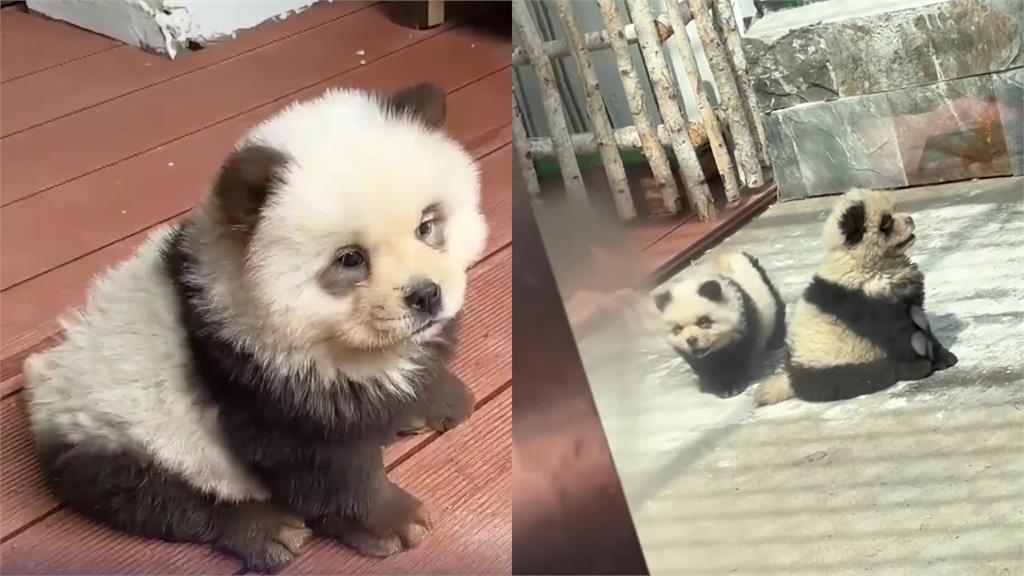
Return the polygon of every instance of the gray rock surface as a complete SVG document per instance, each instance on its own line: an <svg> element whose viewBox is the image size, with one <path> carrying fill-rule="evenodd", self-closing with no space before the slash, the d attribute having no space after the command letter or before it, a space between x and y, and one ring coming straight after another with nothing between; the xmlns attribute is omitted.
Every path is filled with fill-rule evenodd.
<svg viewBox="0 0 1024 576"><path fill-rule="evenodd" d="M841 0L828 0L770 14L753 24L743 41L755 90L764 111L776 110L801 103L882 92L972 75L1000 71L1024 64L1022 45L1023 0L921 0L845 2Z"/></svg>
<svg viewBox="0 0 1024 576"><path fill-rule="evenodd" d="M970 77L879 93L799 105L776 111L765 118L765 128L782 200L841 193L852 187L891 188L993 176L1024 175L1024 67L999 73Z"/></svg>

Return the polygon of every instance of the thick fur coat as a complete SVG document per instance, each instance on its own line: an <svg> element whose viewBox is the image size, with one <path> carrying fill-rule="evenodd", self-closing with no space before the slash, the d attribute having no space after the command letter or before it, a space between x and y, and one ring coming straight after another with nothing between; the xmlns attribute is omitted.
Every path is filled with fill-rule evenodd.
<svg viewBox="0 0 1024 576"><path fill-rule="evenodd" d="M698 377L698 387L701 391L723 397L731 397L743 391L761 372L764 367L767 353L783 346L785 337L785 305L776 288L757 259L746 253L728 253L717 258L709 269L701 269L669 290L655 294L654 298L665 330L665 339L688 363Z"/></svg>
<svg viewBox="0 0 1024 576"><path fill-rule="evenodd" d="M419 501L386 478L381 449L399 434L431 429L444 431L470 417L473 394L444 368L452 353L466 286L466 270L481 255L487 228L479 209L479 176L471 157L439 130L444 118L444 95L422 84L387 99L359 91L336 91L289 108L253 130L226 161L212 190L184 223L157 231L133 257L94 282L86 307L66 324L66 339L54 349L26 360L31 423L47 477L57 495L74 509L112 527L145 536L215 545L241 557L252 570L276 570L300 553L313 530L346 543L365 555L385 556L418 544L431 525Z"/></svg>
<svg viewBox="0 0 1024 576"><path fill-rule="evenodd" d="M785 374L768 380L759 387L757 399L760 404L771 404L794 396L809 401L828 401L846 399L882 390L901 380L919 379L956 364L956 357L941 345L923 320L924 276L905 253L915 241L915 226L911 215L896 212L888 196L882 191L854 190L843 196L832 210L825 224L823 238L826 254L823 262L795 308L789 328L787 369Z"/></svg>

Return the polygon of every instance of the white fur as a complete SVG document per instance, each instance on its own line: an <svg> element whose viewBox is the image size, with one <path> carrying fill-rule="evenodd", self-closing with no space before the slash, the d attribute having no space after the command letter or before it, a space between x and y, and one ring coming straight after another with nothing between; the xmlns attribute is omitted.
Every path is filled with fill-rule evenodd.
<svg viewBox="0 0 1024 576"><path fill-rule="evenodd" d="M257 142L287 153L290 161L280 189L275 190L248 245L239 244L221 222L215 202L208 198L196 209L187 243L199 262L193 278L202 286L206 312L226 324L222 335L253 354L270 370L297 374L313 366L320 380L301 384L328 386L340 375L359 379L375 393L409 394L408 377L423 340L437 334L437 326L414 336L406 322L384 322L391 332L367 329L375 314L394 314L402 305L400 287L422 276L441 285L444 303L440 318L452 318L462 309L468 267L481 255L488 231L479 206L479 174L471 158L453 140L406 117L387 113L375 96L355 91L336 91L288 109L254 129L238 147ZM132 258L94 283L87 307L66 325L67 339L55 348L26 362L32 424L36 432L104 448L140 450L199 489L228 501L266 498L266 491L231 455L218 429L216 407L197 396L176 298L158 252L169 231L162 229ZM349 244L363 245L370 253L372 274L350 295L330 295L317 284L318 272L335 258L338 250ZM442 250L426 245L414 235L425 207L435 204L443 206L447 241Z"/></svg>
<svg viewBox="0 0 1024 576"><path fill-rule="evenodd" d="M228 501L266 498L266 490L233 458L218 428L216 408L197 395L190 381L193 377L173 287L160 267L159 249L169 230L161 229L135 255L93 284L86 307L65 325L66 337L60 345L26 362L31 423L35 433L44 437L56 434L67 441L101 449L138 451L149 455L162 466L185 477L195 488Z"/></svg>
<svg viewBox="0 0 1024 576"><path fill-rule="evenodd" d="M905 278L920 278L920 271L911 262L904 251L912 245L912 240L900 248L893 246L912 236L914 228L908 215L895 212L893 204L885 192L856 189L844 194L833 208L824 226L822 239L826 254L816 274L828 281L877 297L893 296L892 287ZM787 345L793 361L804 366L821 368L869 362L884 358L885 352L866 339L856 334L836 318L801 298L795 306L788 326ZM866 232L862 241L852 248L845 245L840 225L841 218L848 206L861 201L865 207ZM765 382L757 391L759 404L770 404L793 397L787 377L781 376ZM882 215L888 213L893 216L894 230L890 237L885 237L877 231Z"/></svg>
<svg viewBox="0 0 1024 576"><path fill-rule="evenodd" d="M762 350L775 329L776 304L769 287L762 279L758 272L742 253L728 253L718 258L712 266L700 268L669 289L671 300L660 314L665 330L664 337L670 345L692 353L689 338L695 338L699 348L715 351L741 338L749 329L742 316L743 301L739 291L724 279L729 278L735 282L748 294L755 304L761 325L758 343ZM724 302L714 302L699 295L698 288L707 280L717 280L721 286L725 298ZM710 328L702 328L696 323L703 315L713 320Z"/></svg>

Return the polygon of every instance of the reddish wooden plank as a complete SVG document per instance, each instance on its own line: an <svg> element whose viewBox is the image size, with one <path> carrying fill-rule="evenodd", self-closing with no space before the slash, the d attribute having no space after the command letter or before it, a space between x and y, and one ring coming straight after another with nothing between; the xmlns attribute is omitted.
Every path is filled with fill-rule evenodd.
<svg viewBox="0 0 1024 576"><path fill-rule="evenodd" d="M0 408L0 461L3 465L2 482L0 486L0 506L3 510L0 520L0 541L5 540L14 531L56 507L57 503L45 485L35 450L24 405L23 394L18 394L2 401Z"/></svg>
<svg viewBox="0 0 1024 576"><path fill-rule="evenodd" d="M5 264L0 271L0 279L5 289L136 232L157 221L184 210L191 204L213 176L221 159L245 130L295 99L285 98L164 146L5 207L1 214L0 243L5 249ZM377 66L358 69L295 95L300 99L317 95L330 86L352 86L389 91L412 82L429 79L448 91L501 68L508 59L508 43L486 38L470 30L460 28L381 61ZM470 109L459 112L478 116L487 131L508 122L508 111L500 108L501 99L489 102L470 100L458 106ZM433 62L459 59L460 66L433 66ZM465 45L477 43L472 56L465 56ZM161 193L153 193L154 182L160 183ZM5 168L15 164L4 157ZM456 114L456 104L452 104L452 115ZM471 121L464 120L467 126L474 127ZM502 78L491 79L500 85Z"/></svg>
<svg viewBox="0 0 1024 576"><path fill-rule="evenodd" d="M392 23L380 9L371 8L222 62L2 139L0 149L5 165L0 181L7 202L33 194L222 121L360 66L360 61L371 62L445 31L447 26L425 31L412 31Z"/></svg>
<svg viewBox="0 0 1024 576"><path fill-rule="evenodd" d="M451 369L471 387L480 402L491 397L511 378L511 247L506 247L471 270L462 343ZM3 481L0 487L0 506L5 512L0 528L0 539L4 539L38 517L53 510L56 504L43 483L32 445L22 399L23 393L2 400L2 457L0 467L3 471ZM407 453L419 451L436 437L423 435L387 449L386 458L389 463L404 461ZM47 520L12 538L12 542L40 539L45 543L50 537L37 534L64 528ZM99 531L112 540L120 540L116 534L83 524L67 512L58 512L57 516L74 525L74 530L92 534ZM76 572L102 566L102 559L93 558L94 551L83 549L84 564L69 566ZM165 553L161 551L150 566L166 566ZM40 546L30 547L26 555L37 554ZM7 546L2 551L6 563ZM52 568L45 564L39 570ZM140 569L149 573L149 567Z"/></svg>
<svg viewBox="0 0 1024 576"><path fill-rule="evenodd" d="M718 241L748 221L761 210L767 207L775 199L776 187L772 184L758 192L744 198L739 204L733 205L720 212L716 220L709 222L702 222L695 219L685 223L643 250L640 259L641 265L648 276L648 283L655 283L661 281L664 275L674 270L677 265L695 257Z"/></svg>
<svg viewBox="0 0 1024 576"><path fill-rule="evenodd" d="M21 362L28 353L47 347L58 330L57 316L70 308L82 305L85 301L87 284L94 275L128 256L145 238L151 230L147 229L32 280L3 292L0 298L1 333L3 338L3 381L0 394L7 394L21 387L21 380L15 377L21 371ZM482 208L490 227L487 253L511 241L511 145L507 145L480 160L483 186Z"/></svg>
<svg viewBox="0 0 1024 576"><path fill-rule="evenodd" d="M511 516L511 457L512 391L510 387L476 413L464 426L444 435L390 473L393 480L424 501L432 516L434 528L426 540L416 549L382 560L361 558L335 543L323 540L314 542L309 551L283 570L287 574L510 574L512 565Z"/></svg>
<svg viewBox="0 0 1024 576"><path fill-rule="evenodd" d="M118 46L119 42L75 27L71 25L20 11L5 11L0 19L0 81L5 82L53 66Z"/></svg>
<svg viewBox="0 0 1024 576"><path fill-rule="evenodd" d="M128 256L149 232L147 228L29 281L4 291L0 297L0 334L2 338L2 379L6 386L20 369L19 358L40 347L40 342L57 331L56 316L66 308L81 305L84 301L86 285L93 275ZM506 94L510 70L506 68L450 95L449 133L467 145L474 156L488 155L480 161L484 189L483 208L491 227L490 248L506 243L511 235L510 201L511 151L507 144L511 139L509 124L493 126L506 118L494 106L479 112L473 103L488 98L494 90ZM218 157L228 150L237 134L233 133L219 142L224 151L192 155L198 166L181 161L174 150L166 151L179 159L182 170L174 173L186 181L163 182L173 190L187 191L177 204L154 215L161 219L170 211L172 218L189 207L202 188L202 182L212 175ZM144 187L150 172L165 164L167 155L158 158L140 157L131 161L146 163L124 175L123 188L126 192L136 186ZM183 140L182 148L188 153L202 147ZM493 147L506 142L505 148L491 154ZM241 133L245 127L237 126L237 133ZM5 221L9 214L5 211L1 216ZM98 182L97 187L112 185Z"/></svg>
<svg viewBox="0 0 1024 576"><path fill-rule="evenodd" d="M213 44L200 51L184 51L174 60L130 46L124 45L8 82L3 85L3 98L0 102L0 135L6 136L135 91L151 86L228 59L369 7L373 2L352 1L317 4L284 20L274 20L240 33L237 38Z"/></svg>
<svg viewBox="0 0 1024 576"><path fill-rule="evenodd" d="M78 575L151 574L194 574L227 575L237 573L242 566L236 560L209 547L171 543L128 536L103 527L67 510L61 510L0 546L0 572L7 574L73 574Z"/></svg>

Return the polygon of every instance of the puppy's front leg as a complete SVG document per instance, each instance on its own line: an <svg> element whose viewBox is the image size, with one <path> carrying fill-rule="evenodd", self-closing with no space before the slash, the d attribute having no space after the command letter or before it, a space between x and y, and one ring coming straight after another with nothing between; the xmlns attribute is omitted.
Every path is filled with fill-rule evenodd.
<svg viewBox="0 0 1024 576"><path fill-rule="evenodd" d="M438 376L424 391L421 405L415 409L411 422L403 423L398 434L414 434L431 431L443 433L449 431L468 419L474 411L475 398L468 386L445 368Z"/></svg>
<svg viewBox="0 0 1024 576"><path fill-rule="evenodd" d="M421 502L386 477L381 448L367 444L355 451L347 449L331 467L335 473L330 476L333 481L324 485L334 489L333 504L326 513L310 523L318 533L338 540L364 555L382 557L415 547L424 539L431 527L429 516Z"/></svg>

